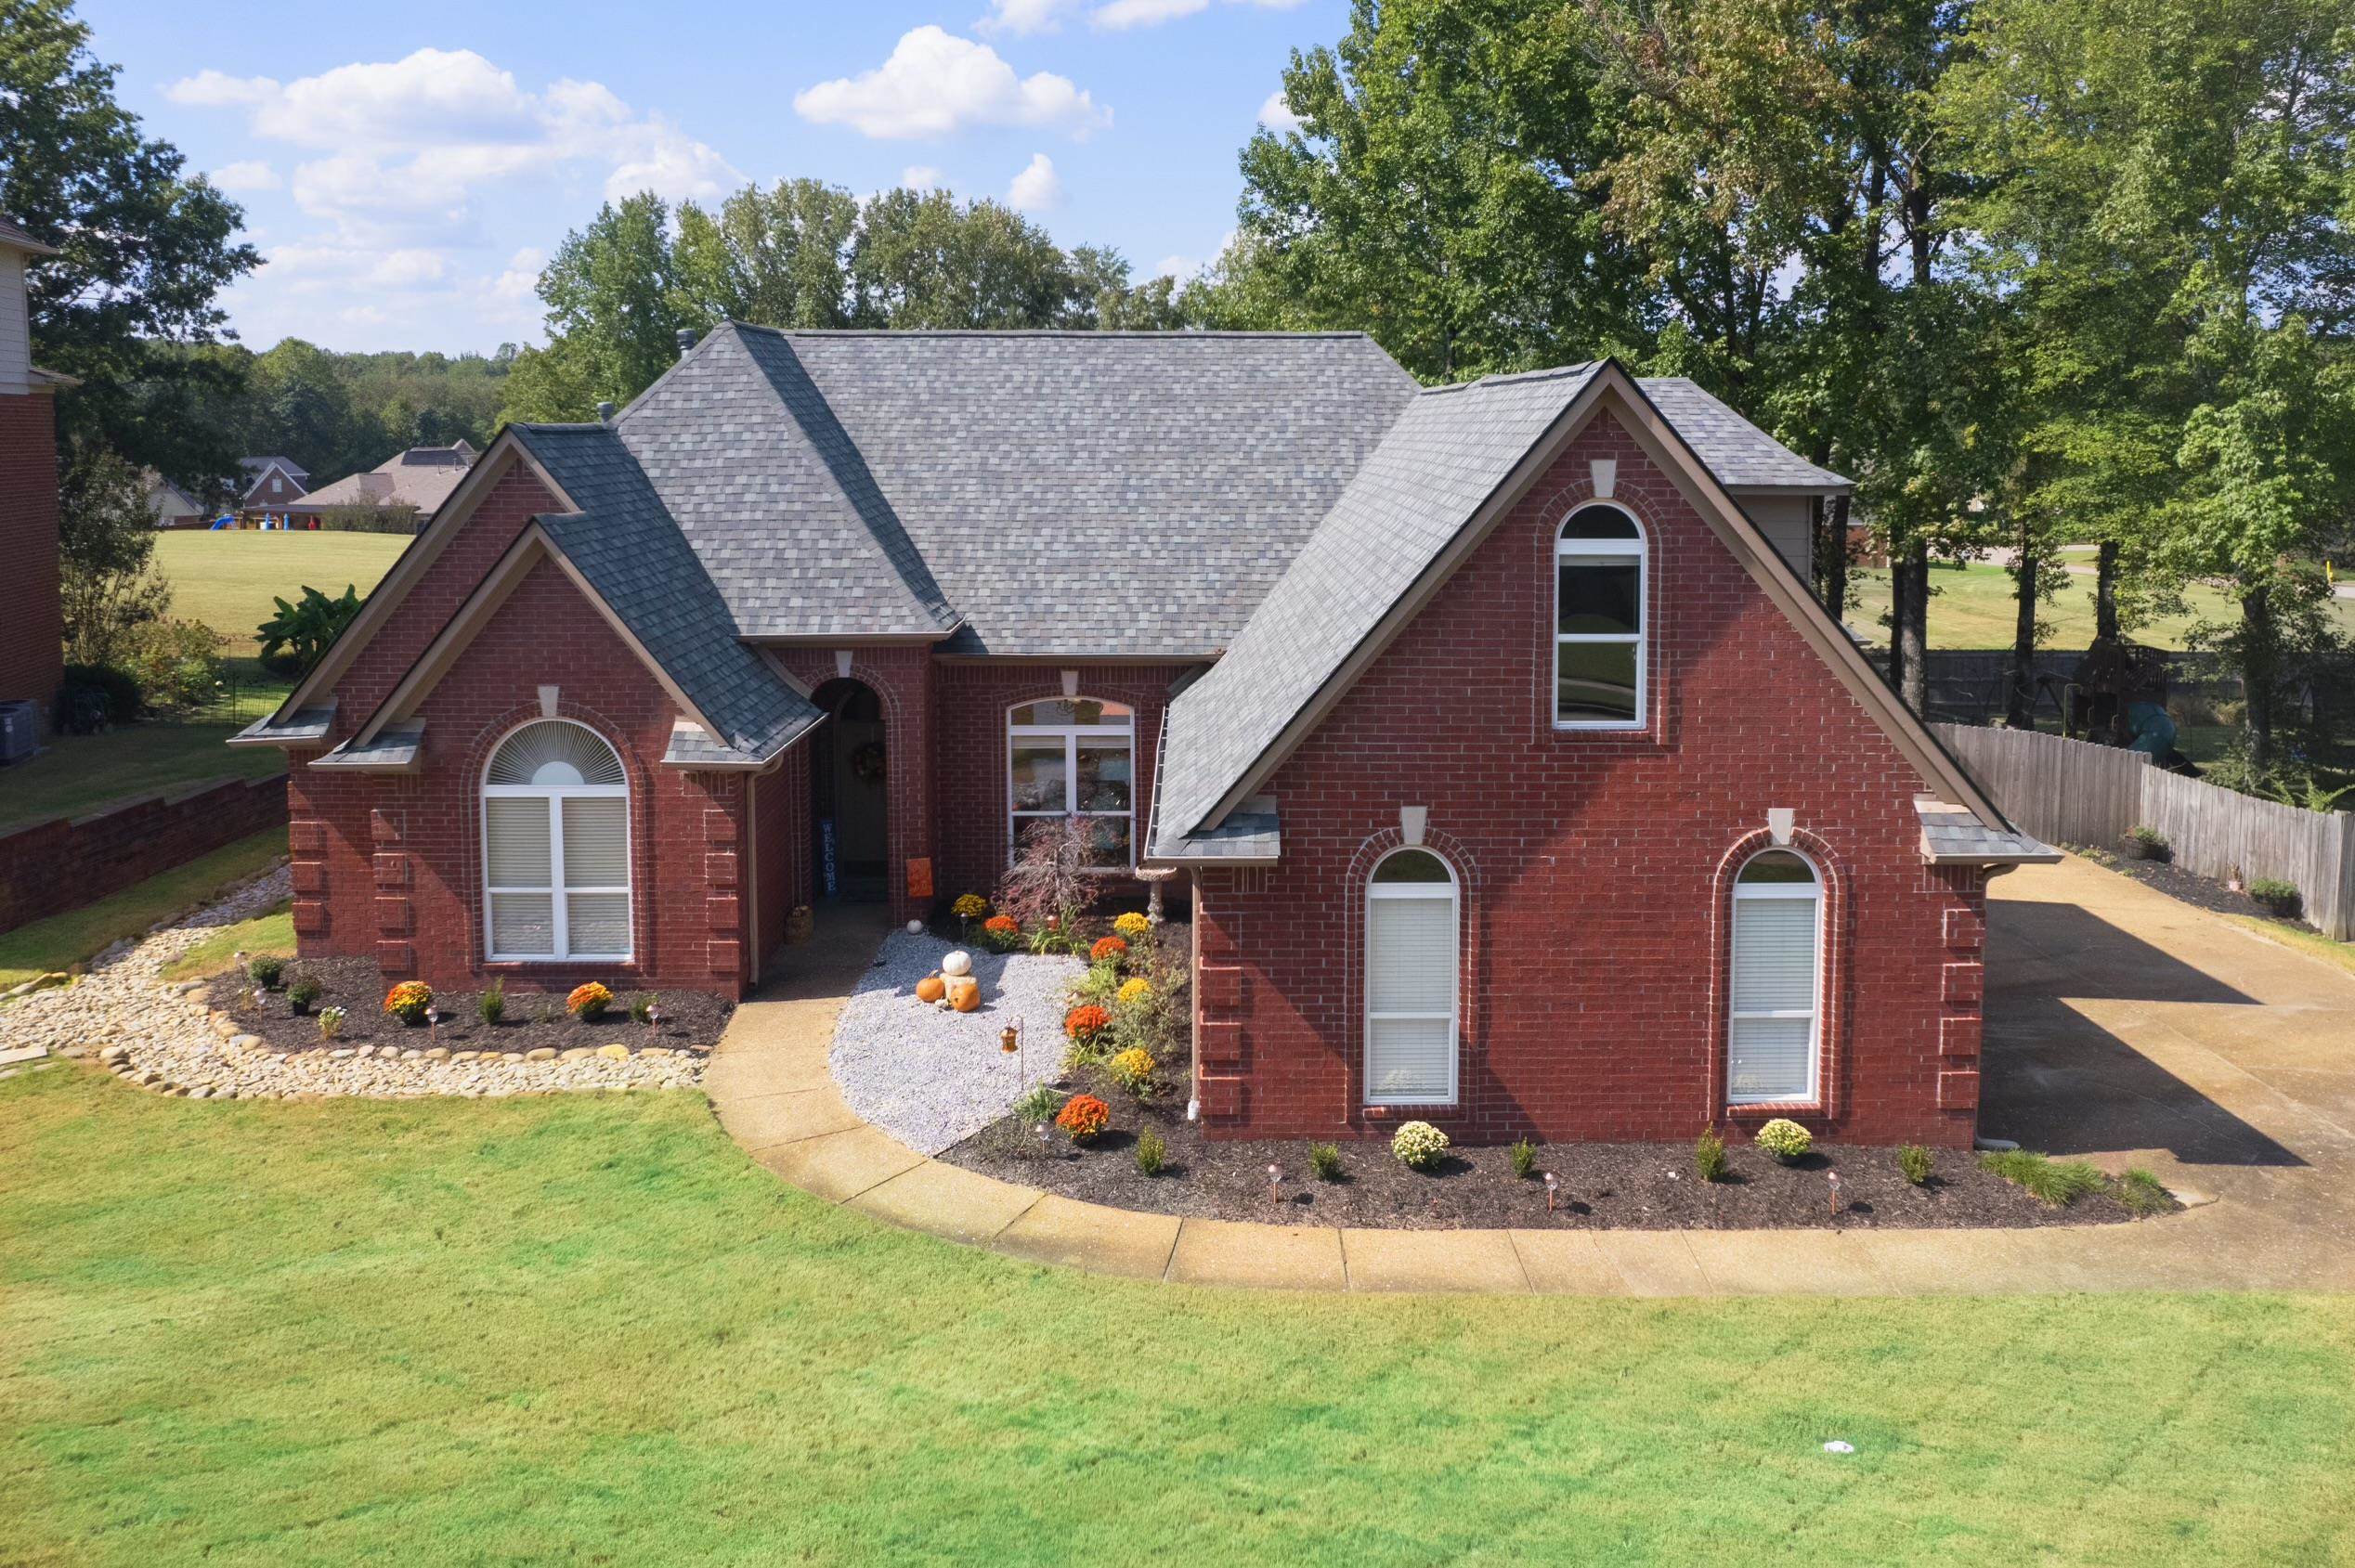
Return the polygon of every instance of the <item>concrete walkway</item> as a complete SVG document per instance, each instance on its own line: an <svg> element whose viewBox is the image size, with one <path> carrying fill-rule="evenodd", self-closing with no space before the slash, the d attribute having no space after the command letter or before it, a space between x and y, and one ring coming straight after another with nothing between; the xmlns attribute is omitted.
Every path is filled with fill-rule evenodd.
<svg viewBox="0 0 2355 1568"><path fill-rule="evenodd" d="M826 1069L835 1015L886 930L880 914L831 911L813 941L787 954L791 974L740 1008L704 1081L721 1121L761 1165L807 1192L899 1225L1040 1263L1166 1282L1319 1290L1529 1292L1628 1296L1869 1295L2150 1289L2355 1289L2355 977L2075 859L2000 877L1992 905L1984 1133L2117 1170L2143 1164L2200 1205L2182 1214L2138 1224L2028 1230L1746 1231L1412 1231L1257 1225L1149 1214L1079 1202L926 1159L867 1125L840 1100Z"/></svg>

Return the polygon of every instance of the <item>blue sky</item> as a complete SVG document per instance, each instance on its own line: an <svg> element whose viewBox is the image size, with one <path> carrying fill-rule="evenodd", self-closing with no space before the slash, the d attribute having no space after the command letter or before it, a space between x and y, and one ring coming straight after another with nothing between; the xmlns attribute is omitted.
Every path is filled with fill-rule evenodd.
<svg viewBox="0 0 2355 1568"><path fill-rule="evenodd" d="M864 193L907 182L1016 201L1062 242L1116 244L1144 274L1197 266L1216 253L1234 224L1238 151L1263 113L1281 118L1280 72L1291 48L1336 40L1346 25L1345 0L945 0L941 4L464 5L431 0L397 5L241 3L228 27L221 8L166 0L83 0L98 56L122 67L122 99L245 204L250 237L272 262L228 296L236 329L256 349L294 334L332 348L488 349L540 337L531 280L541 259L608 196L648 186L671 198L719 196L749 181L811 175Z"/></svg>

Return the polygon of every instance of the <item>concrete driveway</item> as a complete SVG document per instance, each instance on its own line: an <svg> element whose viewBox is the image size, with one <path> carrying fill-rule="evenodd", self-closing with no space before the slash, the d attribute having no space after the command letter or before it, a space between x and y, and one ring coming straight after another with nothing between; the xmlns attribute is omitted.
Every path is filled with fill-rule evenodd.
<svg viewBox="0 0 2355 1568"><path fill-rule="evenodd" d="M2074 857L2057 866L2023 868L1992 884L1982 1131L2057 1156L2085 1157L2111 1172L2146 1165L2169 1186L2218 1199L2177 1238L2206 1252L2192 1276L2347 1288L2355 1277L2355 976Z"/></svg>

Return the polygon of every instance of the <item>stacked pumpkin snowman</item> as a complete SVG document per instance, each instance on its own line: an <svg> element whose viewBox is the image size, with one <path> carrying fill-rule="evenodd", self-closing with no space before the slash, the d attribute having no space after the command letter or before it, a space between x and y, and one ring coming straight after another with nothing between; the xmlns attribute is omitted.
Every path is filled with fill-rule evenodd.
<svg viewBox="0 0 2355 1568"><path fill-rule="evenodd" d="M961 949L944 955L941 970L918 981L916 987L916 997L921 1002L962 1013L978 1011L981 1000L978 979L971 975L971 956Z"/></svg>

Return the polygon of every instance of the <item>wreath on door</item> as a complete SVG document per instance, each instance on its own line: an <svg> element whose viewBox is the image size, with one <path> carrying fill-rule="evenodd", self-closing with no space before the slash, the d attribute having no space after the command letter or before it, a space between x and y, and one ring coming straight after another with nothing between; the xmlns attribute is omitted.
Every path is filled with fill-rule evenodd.
<svg viewBox="0 0 2355 1568"><path fill-rule="evenodd" d="M854 775L863 782L873 783L881 781L885 774L885 749L881 742L870 741L857 747L851 755L850 765Z"/></svg>

